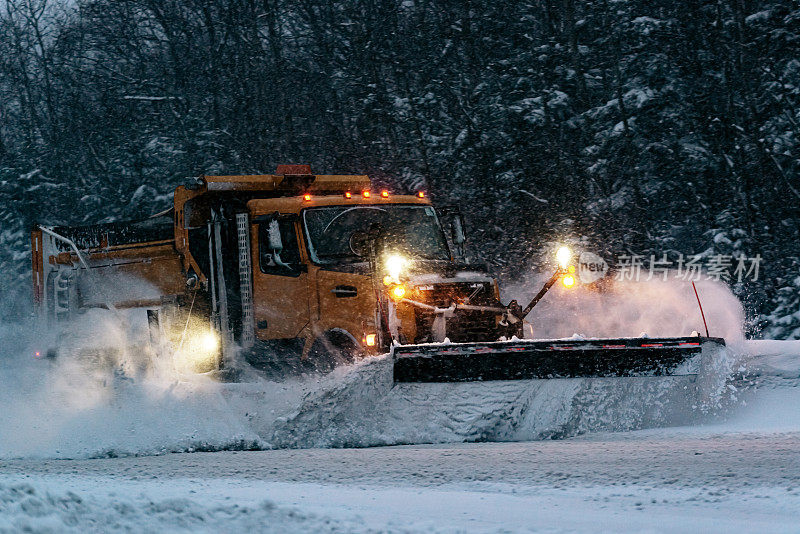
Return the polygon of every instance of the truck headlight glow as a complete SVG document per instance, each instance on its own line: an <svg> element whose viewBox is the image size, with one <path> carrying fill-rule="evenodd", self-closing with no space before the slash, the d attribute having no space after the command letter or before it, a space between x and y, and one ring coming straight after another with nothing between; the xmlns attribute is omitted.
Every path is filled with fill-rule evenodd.
<svg viewBox="0 0 800 534"><path fill-rule="evenodd" d="M563 269L567 269L568 266L572 258L572 252L567 246L562 246L557 250L556 255L556 259L559 265Z"/></svg>
<svg viewBox="0 0 800 534"><path fill-rule="evenodd" d="M211 332L206 332L200 336L198 343L201 348L205 351L210 352L216 352L219 348L219 338L215 333Z"/></svg>
<svg viewBox="0 0 800 534"><path fill-rule="evenodd" d="M405 258L401 256L396 254L392 254L386 258L385 264L387 272L394 280L398 281L401 274L407 262Z"/></svg>
<svg viewBox="0 0 800 534"><path fill-rule="evenodd" d="M186 333L186 337L184 341L179 347L175 355L175 363L176 369L182 372L207 372L217 367L217 360L221 346L221 341L219 336L216 332L209 330L208 327L191 329Z"/></svg>

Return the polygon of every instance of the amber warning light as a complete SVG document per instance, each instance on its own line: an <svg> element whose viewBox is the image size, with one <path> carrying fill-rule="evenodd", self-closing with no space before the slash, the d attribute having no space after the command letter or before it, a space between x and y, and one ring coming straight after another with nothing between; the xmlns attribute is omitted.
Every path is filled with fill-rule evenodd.
<svg viewBox="0 0 800 534"><path fill-rule="evenodd" d="M396 285L391 291L391 296L398 300L403 298L406 292L406 289L401 285Z"/></svg>
<svg viewBox="0 0 800 534"><path fill-rule="evenodd" d="M352 197L352 193L350 191L346 191L344 194L344 198L349 199L353 198Z"/></svg>
<svg viewBox="0 0 800 534"><path fill-rule="evenodd" d="M423 198L425 197L425 193L423 191L420 191L416 193L418 198Z"/></svg>
<svg viewBox="0 0 800 534"><path fill-rule="evenodd" d="M389 192L387 190L383 190L381 193L381 197L384 198L389 198Z"/></svg>
<svg viewBox="0 0 800 534"><path fill-rule="evenodd" d="M363 198L370 198L370 191L366 190L365 189L362 193Z"/></svg>
<svg viewBox="0 0 800 534"><path fill-rule="evenodd" d="M303 200L307 202L310 201L311 201L311 194L306 193L306 194L303 195Z"/></svg>

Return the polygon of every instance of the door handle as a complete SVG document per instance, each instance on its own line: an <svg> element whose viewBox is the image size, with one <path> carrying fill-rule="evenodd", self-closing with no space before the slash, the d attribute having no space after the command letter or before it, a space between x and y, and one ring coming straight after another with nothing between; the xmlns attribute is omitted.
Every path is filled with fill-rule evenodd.
<svg viewBox="0 0 800 534"><path fill-rule="evenodd" d="M353 297L357 296L357 288L353 286L345 285L337 285L331 292L338 298L346 298Z"/></svg>

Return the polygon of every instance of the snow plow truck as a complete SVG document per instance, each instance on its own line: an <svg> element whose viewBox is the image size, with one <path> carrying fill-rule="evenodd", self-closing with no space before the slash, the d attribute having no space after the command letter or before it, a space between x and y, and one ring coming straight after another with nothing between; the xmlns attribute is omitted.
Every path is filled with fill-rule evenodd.
<svg viewBox="0 0 800 534"><path fill-rule="evenodd" d="M395 382L426 382L605 376L641 376L691 373L684 364L710 345L725 345L722 339L705 337L542 340L524 339L525 317L554 284L572 285L575 281L570 250L558 249L558 268L528 304L501 303L498 282L485 268L466 263L463 219L457 209L436 210L423 190L404 195L376 189L367 175L314 175L308 165L280 165L274 175L204 176L175 190L172 208L143 220L76 227L36 226L32 232L33 298L38 317L56 330L92 308L145 317L150 343L143 351L147 358L171 358L178 369L224 377L240 361L273 376L299 372L324 372L366 356L392 353ZM46 355L59 358L59 344Z"/></svg>

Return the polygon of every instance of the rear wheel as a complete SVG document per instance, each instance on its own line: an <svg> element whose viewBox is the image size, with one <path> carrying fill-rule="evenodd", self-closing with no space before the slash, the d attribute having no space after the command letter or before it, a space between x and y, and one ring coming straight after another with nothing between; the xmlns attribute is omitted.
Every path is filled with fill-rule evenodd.
<svg viewBox="0 0 800 534"><path fill-rule="evenodd" d="M329 373L338 366L353 363L360 352L360 348L356 342L348 335L344 332L338 331L331 331L321 336L315 340L310 350L308 362L317 371L321 373Z"/></svg>

